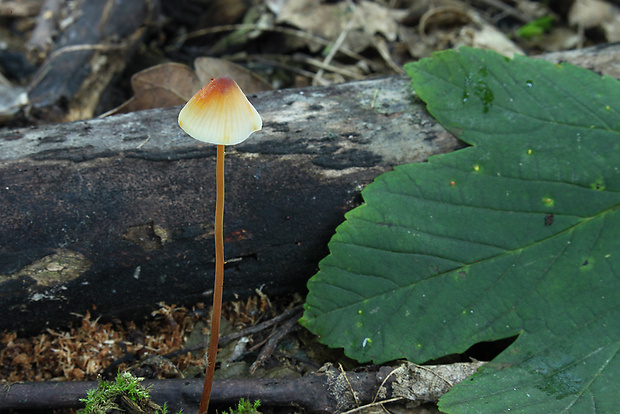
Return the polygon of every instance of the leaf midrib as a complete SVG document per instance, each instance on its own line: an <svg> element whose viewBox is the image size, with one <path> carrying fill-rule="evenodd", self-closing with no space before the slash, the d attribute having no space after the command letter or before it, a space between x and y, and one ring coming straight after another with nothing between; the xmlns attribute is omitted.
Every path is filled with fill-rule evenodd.
<svg viewBox="0 0 620 414"><path fill-rule="evenodd" d="M366 300L380 300L387 295L394 294L397 290L406 289L413 290L417 284L440 277L444 277L448 274L466 266L480 266L492 260L498 260L503 257L520 253L526 249L533 248L541 244L561 236L565 236L569 232L573 232L593 220L612 212L620 206L620 204L616 204L608 209L594 216L585 219L559 232L537 241L527 246L521 247L514 249L505 249L502 253L482 259L475 259L469 264L463 264L462 266L453 268L419 280L413 283L389 290L376 295L366 297L362 300L358 302L354 302L346 306L325 312L324 315L329 315L347 309L355 307L359 307L359 304ZM334 268L352 275L362 276L381 277L377 275L349 271L339 266L323 263L322 269L330 267ZM392 252L370 246L366 246L356 243L347 242L349 243L341 243L346 245ZM419 254L422 256L437 257L439 256L425 255ZM454 260L447 258L443 260ZM411 254L417 254L412 251Z"/></svg>

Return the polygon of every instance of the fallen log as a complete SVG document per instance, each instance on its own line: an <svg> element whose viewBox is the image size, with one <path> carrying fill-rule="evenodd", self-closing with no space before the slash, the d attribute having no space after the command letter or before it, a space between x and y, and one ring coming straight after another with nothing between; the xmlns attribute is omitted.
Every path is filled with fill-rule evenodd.
<svg viewBox="0 0 620 414"><path fill-rule="evenodd" d="M263 407L301 407L310 413L330 413L339 412L378 402L393 401L405 401L416 404L435 402L452 387L474 373L485 362L473 362L444 365L422 366L403 362L399 367L384 366L348 372L327 365L318 372L298 378L260 379L255 378L215 380L210 405L221 409L235 406L241 397L251 401L260 400ZM85 398L87 390L97 388L97 381L84 382L45 382L4 385L0 388L0 410L26 410L72 408L79 408L84 405L79 400ZM194 412L198 407L202 390L202 379L170 379L166 380L144 380L143 385L151 388L150 394L153 401L162 407L165 402L171 412Z"/></svg>
<svg viewBox="0 0 620 414"><path fill-rule="evenodd" d="M192 140L179 129L176 122L179 107L146 111L93 120L0 132L0 223L0 306L10 317L0 318L0 328L28 332L66 324L77 314L89 310L96 316L133 318L152 309L159 301L187 305L209 299L213 280L213 232L215 147ZM401 163L425 161L429 156L456 150L462 144L433 120L412 93L407 77L391 77L324 87L263 92L250 97L264 119L264 128L240 145L227 148L227 196L225 210L226 273L225 290L228 299L250 294L259 288L272 297L304 289L306 281L316 270L318 261L328 253L326 244L346 212L360 203L359 191L380 174ZM620 77L614 64L620 45L549 55L547 59L587 62L592 69Z"/></svg>
<svg viewBox="0 0 620 414"><path fill-rule="evenodd" d="M32 332L64 323L85 310L111 317L134 317L136 311L148 311L160 301L177 304L208 300L213 282L213 235L215 146L200 143L185 135L175 122L180 108L168 108L2 133L0 161L0 221L0 307L12 315L0 320L0 328ZM407 78L394 77L327 87L269 92L250 97L264 119L264 128L242 144L227 148L227 182L225 214L226 272L225 290L229 299L236 295L246 296L259 288L271 296L304 289L305 282L315 272L318 261L327 254L326 244L346 211L359 203L359 190L381 173L400 163L422 161L430 155L454 150L461 144L428 116L421 103L413 100Z"/></svg>

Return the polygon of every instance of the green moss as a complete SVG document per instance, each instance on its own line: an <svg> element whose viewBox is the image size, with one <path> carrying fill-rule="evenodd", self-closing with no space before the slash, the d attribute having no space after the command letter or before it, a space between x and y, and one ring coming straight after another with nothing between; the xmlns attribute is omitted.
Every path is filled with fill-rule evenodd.
<svg viewBox="0 0 620 414"><path fill-rule="evenodd" d="M258 410L260 406L260 402L261 401L257 400L252 403L248 400L247 401L243 398L241 398L238 404L237 409L233 409L229 412L226 411L221 414L260 414Z"/></svg>
<svg viewBox="0 0 620 414"><path fill-rule="evenodd" d="M99 379L97 388L88 391L86 399L79 400L85 403L85 408L77 412L80 414L104 414L112 410L120 410L128 412L132 411L157 414L167 414L167 408L165 404L162 408L149 400L149 394L150 388L143 387L140 383L142 379L134 376L130 373L127 372L118 374L114 382L106 381ZM131 409L135 406L135 410Z"/></svg>

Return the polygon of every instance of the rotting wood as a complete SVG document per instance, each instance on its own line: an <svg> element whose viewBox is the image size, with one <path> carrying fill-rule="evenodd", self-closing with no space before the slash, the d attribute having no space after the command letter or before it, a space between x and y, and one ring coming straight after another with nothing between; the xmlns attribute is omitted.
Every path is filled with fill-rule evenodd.
<svg viewBox="0 0 620 414"><path fill-rule="evenodd" d="M310 413L333 413L398 397L417 405L436 401L452 387L474 373L485 362L471 362L446 365L420 366L404 362L397 367L377 366L357 371L343 371L333 366L325 366L320 372L293 379L216 379L211 398L212 406L220 409L235 405L241 397L254 401L259 399L264 407L301 407ZM0 386L0 410L26 410L68 408L81 407L80 398L85 398L87 390L97 388L97 381L85 382L46 382L5 385ZM186 412L196 411L200 399L202 384L202 379L170 379L166 380L144 380L143 385L152 388L150 393L153 401L159 405L166 403L171 413L182 409Z"/></svg>
<svg viewBox="0 0 620 414"><path fill-rule="evenodd" d="M91 310L94 316L134 318L162 302L184 304L207 300L213 281L213 199L215 147L197 142L183 134L176 122L178 107L139 112L101 119L0 132L0 206L0 307L12 316L0 319L0 328L30 332L67 323L75 314ZM303 289L308 278L315 272L318 261L328 253L326 244L346 212L360 203L359 191L381 173L401 163L425 161L429 156L456 150L462 144L433 120L412 93L407 77L391 77L324 87L264 92L250 97L264 119L264 129L239 146L228 148L227 164L226 245L226 294L246 296L259 288L272 297ZM589 69L619 77L613 56L618 56L620 45L548 55L549 60L589 62Z"/></svg>
<svg viewBox="0 0 620 414"><path fill-rule="evenodd" d="M178 108L166 108L86 121L10 131L0 135L3 150L0 154L0 220L0 306L13 316L0 320L0 328L31 332L67 322L75 312L112 317L136 317L136 311L146 311L160 302L183 304L207 300L213 283L213 231L215 146L199 143L184 134L177 125ZM412 94L407 78L393 77L326 87L268 92L250 97L264 119L264 128L240 145L227 148L227 186L225 234L227 264L225 290L229 299L235 294L246 296L259 288L272 297L304 289L305 281L315 272L318 261L327 254L327 243L346 211L360 203L359 190L380 174L399 164L426 160L432 154L448 152L461 146L455 138L436 124Z"/></svg>

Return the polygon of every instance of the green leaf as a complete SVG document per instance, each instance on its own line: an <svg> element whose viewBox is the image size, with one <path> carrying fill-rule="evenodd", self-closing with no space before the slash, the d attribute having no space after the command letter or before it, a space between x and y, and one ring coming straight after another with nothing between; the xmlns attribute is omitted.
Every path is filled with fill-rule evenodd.
<svg viewBox="0 0 620 414"><path fill-rule="evenodd" d="M570 65L559 65L518 56L511 60L490 51L463 49L443 52L406 66L415 90L433 116L471 146L450 154L433 157L426 163L405 165L381 176L362 192L365 204L349 212L329 244L330 254L320 264L320 271L308 283L309 293L301 323L332 347L344 347L346 354L360 361L384 362L402 357L418 363L464 350L478 342L520 335L512 345L469 380L458 385L439 402L441 410L451 413L617 413L620 384L620 181L620 87L617 81Z"/></svg>

